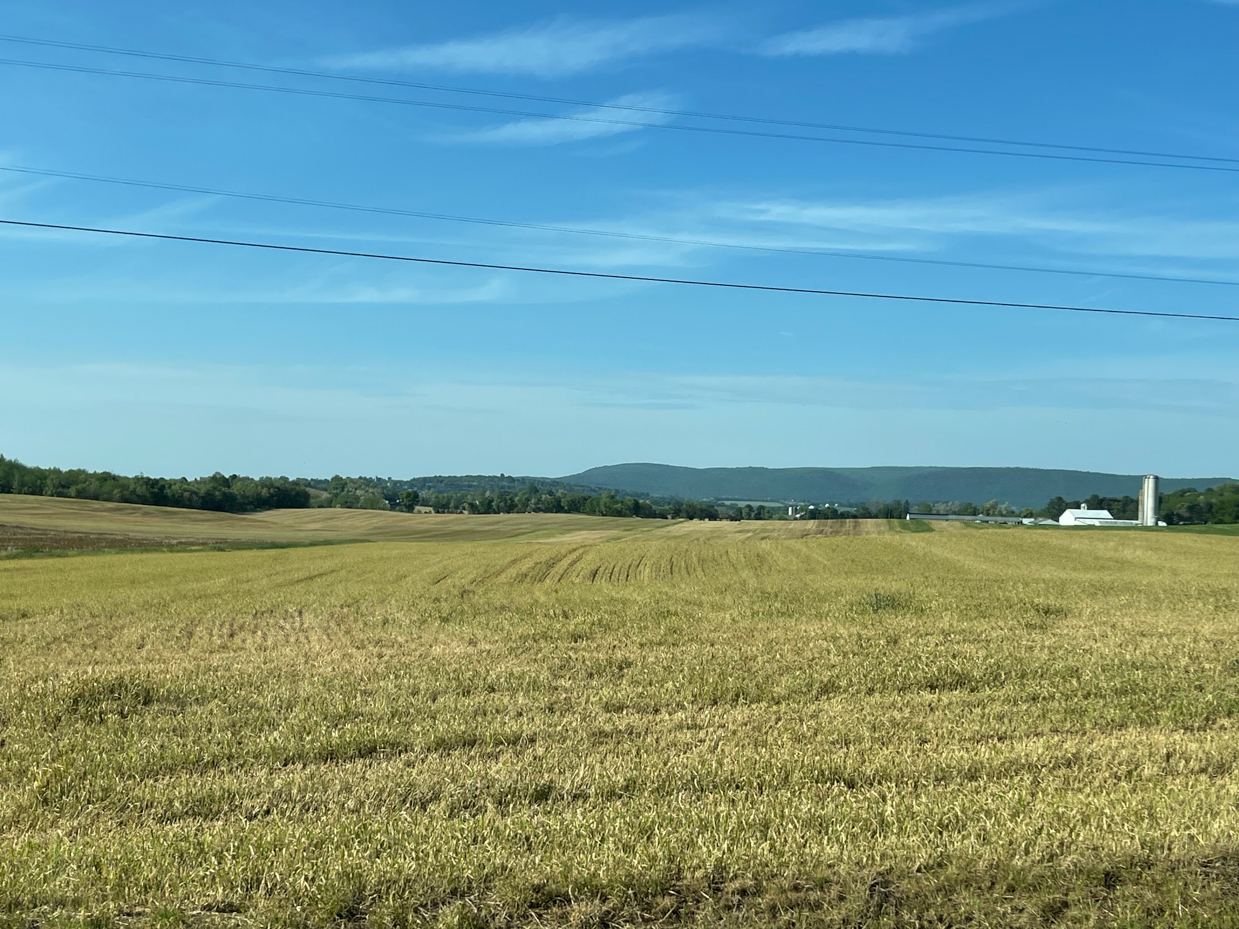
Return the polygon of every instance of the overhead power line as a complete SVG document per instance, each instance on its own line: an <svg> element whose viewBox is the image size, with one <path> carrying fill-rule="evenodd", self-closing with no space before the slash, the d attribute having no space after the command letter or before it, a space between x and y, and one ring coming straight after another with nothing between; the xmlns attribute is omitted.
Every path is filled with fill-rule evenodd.
<svg viewBox="0 0 1239 929"><path fill-rule="evenodd" d="M257 193L240 192L200 186L140 180L21 166L0 166L0 170L13 173L99 182L127 186L225 197L264 202L270 202L479 225L691 246L801 255L967 268L1180 283L1239 286L1239 281L1149 274L994 264L843 251L758 245L514 221L474 217Z"/></svg>
<svg viewBox="0 0 1239 929"><path fill-rule="evenodd" d="M0 59L0 64L44 70L121 77L172 83L259 91L298 96L347 100L538 119L557 120L622 127L628 129L646 129L884 148L988 155L1032 159L1137 166L1233 173L1239 173L1239 165L1195 164L1058 153L1005 150L878 140L818 136L757 130L620 119L582 114L549 113L454 103L387 97L302 88L286 87L144 72L126 71L13 59Z"/></svg>
<svg viewBox="0 0 1239 929"><path fill-rule="evenodd" d="M678 117L742 122L800 128L900 136L962 142L1043 148L1082 152L1232 163L1239 164L1239 158L1099 147L1047 142L922 132L918 131L787 120L742 115L683 110L609 102L587 101L576 99L426 83L386 78L367 77L315 70L265 65L220 59L6 35L0 35L0 41L158 60L179 62L377 85L402 87L448 93L483 96Z"/></svg>
<svg viewBox="0 0 1239 929"><path fill-rule="evenodd" d="M837 296L895 301L986 307L1049 310L1096 314L1239 322L1239 316L1183 313L970 299L916 295L850 291L637 275L420 257L217 238L166 234L86 226L0 219L0 225L37 229L80 232L154 240L219 245L285 252L371 259L429 265L553 275L566 277L649 283L671 284L733 290L827 296Z"/></svg>

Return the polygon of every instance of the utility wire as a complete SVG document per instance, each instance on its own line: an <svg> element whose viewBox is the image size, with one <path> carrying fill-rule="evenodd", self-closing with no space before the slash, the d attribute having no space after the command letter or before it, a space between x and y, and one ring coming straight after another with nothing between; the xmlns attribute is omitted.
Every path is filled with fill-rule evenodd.
<svg viewBox="0 0 1239 929"><path fill-rule="evenodd" d="M239 192L198 186L148 181L20 166L0 166L0 171L23 174L100 182L126 186L192 193L265 202L271 202L462 223L691 246L919 264L979 269L1058 274L1181 283L1239 286L1239 281L1144 274L980 263L854 252L757 245L644 234L473 217L265 194Z"/></svg>
<svg viewBox="0 0 1239 929"><path fill-rule="evenodd" d="M64 72L116 76L173 83L262 91L300 96L349 100L540 119L558 120L641 129L653 129L734 136L914 150L977 154L1046 160L1142 166L1233 173L1239 173L1239 166L1194 164L1037 152L1013 151L916 143L818 136L709 126L700 126L618 119L580 114L555 114L483 106L376 96L303 88L296 88L141 72L124 71L12 59L0 59L0 64Z"/></svg>
<svg viewBox="0 0 1239 929"><path fill-rule="evenodd" d="M680 110L609 102L600 102L382 78L367 77L304 69L263 65L226 60L58 41L0 34L0 41L152 59L369 84L402 87L439 92L483 96L686 118L706 119L823 130L889 135L962 142L1032 147L1107 154L1220 162L1239 164L1239 158L1108 148L1057 143L920 132L916 131L785 120L742 115Z"/></svg>
<svg viewBox="0 0 1239 929"><path fill-rule="evenodd" d="M683 285L749 291L864 298L909 302L1007 308L1051 310L1098 314L1239 322L1239 316L1182 313L969 299L869 292L862 292L623 274L430 258L226 239L165 234L106 228L0 219L0 225L50 230L83 232L144 239L220 245L286 252L373 259L430 265L555 275L567 277Z"/></svg>

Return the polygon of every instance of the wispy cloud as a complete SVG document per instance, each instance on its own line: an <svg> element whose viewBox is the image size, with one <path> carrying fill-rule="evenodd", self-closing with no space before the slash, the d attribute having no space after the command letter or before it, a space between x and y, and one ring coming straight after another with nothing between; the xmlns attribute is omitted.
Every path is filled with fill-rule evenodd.
<svg viewBox="0 0 1239 929"><path fill-rule="evenodd" d="M894 237L928 250L971 236L1022 238L1063 252L1230 261L1239 251L1239 223L1226 219L1207 219L1139 216L1111 210L1086 214L1045 203L1046 196L1028 195L977 196L853 202L831 201L776 200L718 203L712 210L719 219L746 224L851 232L864 237Z"/></svg>
<svg viewBox="0 0 1239 929"><path fill-rule="evenodd" d="M47 179L28 180L30 179L13 180L6 178L0 181L0 205L7 206L21 202L37 193L54 185L54 181Z"/></svg>
<svg viewBox="0 0 1239 929"><path fill-rule="evenodd" d="M39 178L26 175L16 174L5 171L0 173L0 207L19 203L24 199L32 196L54 185L55 181L49 178ZM13 150L0 149L0 164L6 165L20 163L22 158L19 153Z"/></svg>
<svg viewBox="0 0 1239 929"><path fill-rule="evenodd" d="M770 56L821 55L846 53L895 54L910 51L919 41L932 34L949 28L996 18L1016 9L1012 4L982 3L890 18L861 18L839 21L818 27L777 36L765 42L758 50Z"/></svg>
<svg viewBox="0 0 1239 929"><path fill-rule="evenodd" d="M452 140L496 144L526 146L544 146L611 136L638 130L644 125L660 125L669 121L670 117L659 113L636 113L613 109L592 107L573 110L568 113L569 119L522 119L460 135L453 136ZM614 105L660 109L670 109L675 103L674 98L664 94L629 94L610 102Z"/></svg>
<svg viewBox="0 0 1239 929"><path fill-rule="evenodd" d="M499 302L512 296L512 289L507 282L498 278L491 278L479 285L456 287L434 286L415 286L400 283L352 284L327 288L309 286L273 293L270 298L274 303L315 304L377 304L438 305L488 303ZM252 295L244 295L248 301L253 299Z"/></svg>
<svg viewBox="0 0 1239 929"><path fill-rule="evenodd" d="M335 58L328 62L332 67L359 69L414 70L432 69L459 72L518 74L555 77L583 72L597 67L653 53L711 43L720 39L724 28L719 21L698 16L672 15L622 20L600 20L578 21L562 18L530 27L434 44L422 44Z"/></svg>
<svg viewBox="0 0 1239 929"><path fill-rule="evenodd" d="M714 404L762 404L807 407L849 407L859 409L942 409L969 410L1053 407L1061 409L1182 411L1222 413L1239 409L1239 380L1226 372L1203 371L1193 378L1144 378L1133 375L1130 364L1126 370L1109 375L1065 376L1042 370L1014 371L1007 375L933 376L914 379L762 375L688 375L652 377L645 383L626 383L622 399L636 404L675 403L684 408L699 408ZM613 388L611 402L621 399Z"/></svg>
<svg viewBox="0 0 1239 929"><path fill-rule="evenodd" d="M107 213L94 220L75 212L67 214L59 210L52 214L43 213L40 221L69 223L94 222L111 228L132 229L146 232L173 233L185 231L185 221L205 211L217 198L194 196L175 199L150 208L121 214ZM94 235L77 231L15 226L0 227L0 238L19 240L68 242L94 250L108 250L133 246L137 240L122 237ZM46 188L55 188L56 181L48 179L24 184L10 192L0 188L0 205L7 205L11 197L15 200Z"/></svg>

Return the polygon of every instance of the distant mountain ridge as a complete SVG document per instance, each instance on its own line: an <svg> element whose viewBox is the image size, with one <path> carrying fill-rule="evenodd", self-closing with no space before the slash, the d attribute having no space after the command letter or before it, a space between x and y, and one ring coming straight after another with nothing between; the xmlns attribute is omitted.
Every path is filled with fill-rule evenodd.
<svg viewBox="0 0 1239 929"><path fill-rule="evenodd" d="M592 468L557 480L596 487L622 489L660 496L700 499L847 504L878 500L906 499L915 502L969 501L980 504L993 499L1019 507L1039 507L1058 494L1068 499L1084 499L1093 493L1102 496L1138 496L1142 476L1081 471L1021 468L890 467L850 468L693 468L650 463L629 463ZM1163 492L1192 487L1202 490L1234 479L1226 478L1161 478Z"/></svg>

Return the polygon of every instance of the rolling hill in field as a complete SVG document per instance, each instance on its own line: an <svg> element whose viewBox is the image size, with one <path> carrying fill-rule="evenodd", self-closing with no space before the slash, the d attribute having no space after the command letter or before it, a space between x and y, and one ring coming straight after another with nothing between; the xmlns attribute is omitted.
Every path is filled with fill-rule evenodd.
<svg viewBox="0 0 1239 929"><path fill-rule="evenodd" d="M180 508L0 493L0 552L27 549L54 550L189 547L217 544L254 543L315 544L345 542L403 542L557 538L602 535L609 537L664 526L661 521L611 518L576 514L518 514L500 515L418 514L342 508L277 509L256 513L236 514Z"/></svg>
<svg viewBox="0 0 1239 929"><path fill-rule="evenodd" d="M623 489L654 495L697 499L855 503L873 500L907 499L913 501L969 501L980 503L993 499L1019 507L1039 507L1058 494L1070 500L1086 498L1093 493L1103 496L1138 495L1142 476L1079 471L1021 468L888 467L854 468L693 468L647 463L630 463L593 468L559 480L597 487ZM1161 478L1163 492L1192 486L1201 489L1223 483L1228 478Z"/></svg>
<svg viewBox="0 0 1239 929"><path fill-rule="evenodd" d="M915 531L921 528L898 520L871 520L708 522L603 517L579 514L538 513L493 515L421 514L338 508L282 509L239 515L182 508L7 494L0 494L0 559L24 554L91 550L178 549L212 547L252 547L360 542L434 542L449 543L502 540L589 543L651 533L669 537L755 539L887 534L892 531Z"/></svg>

